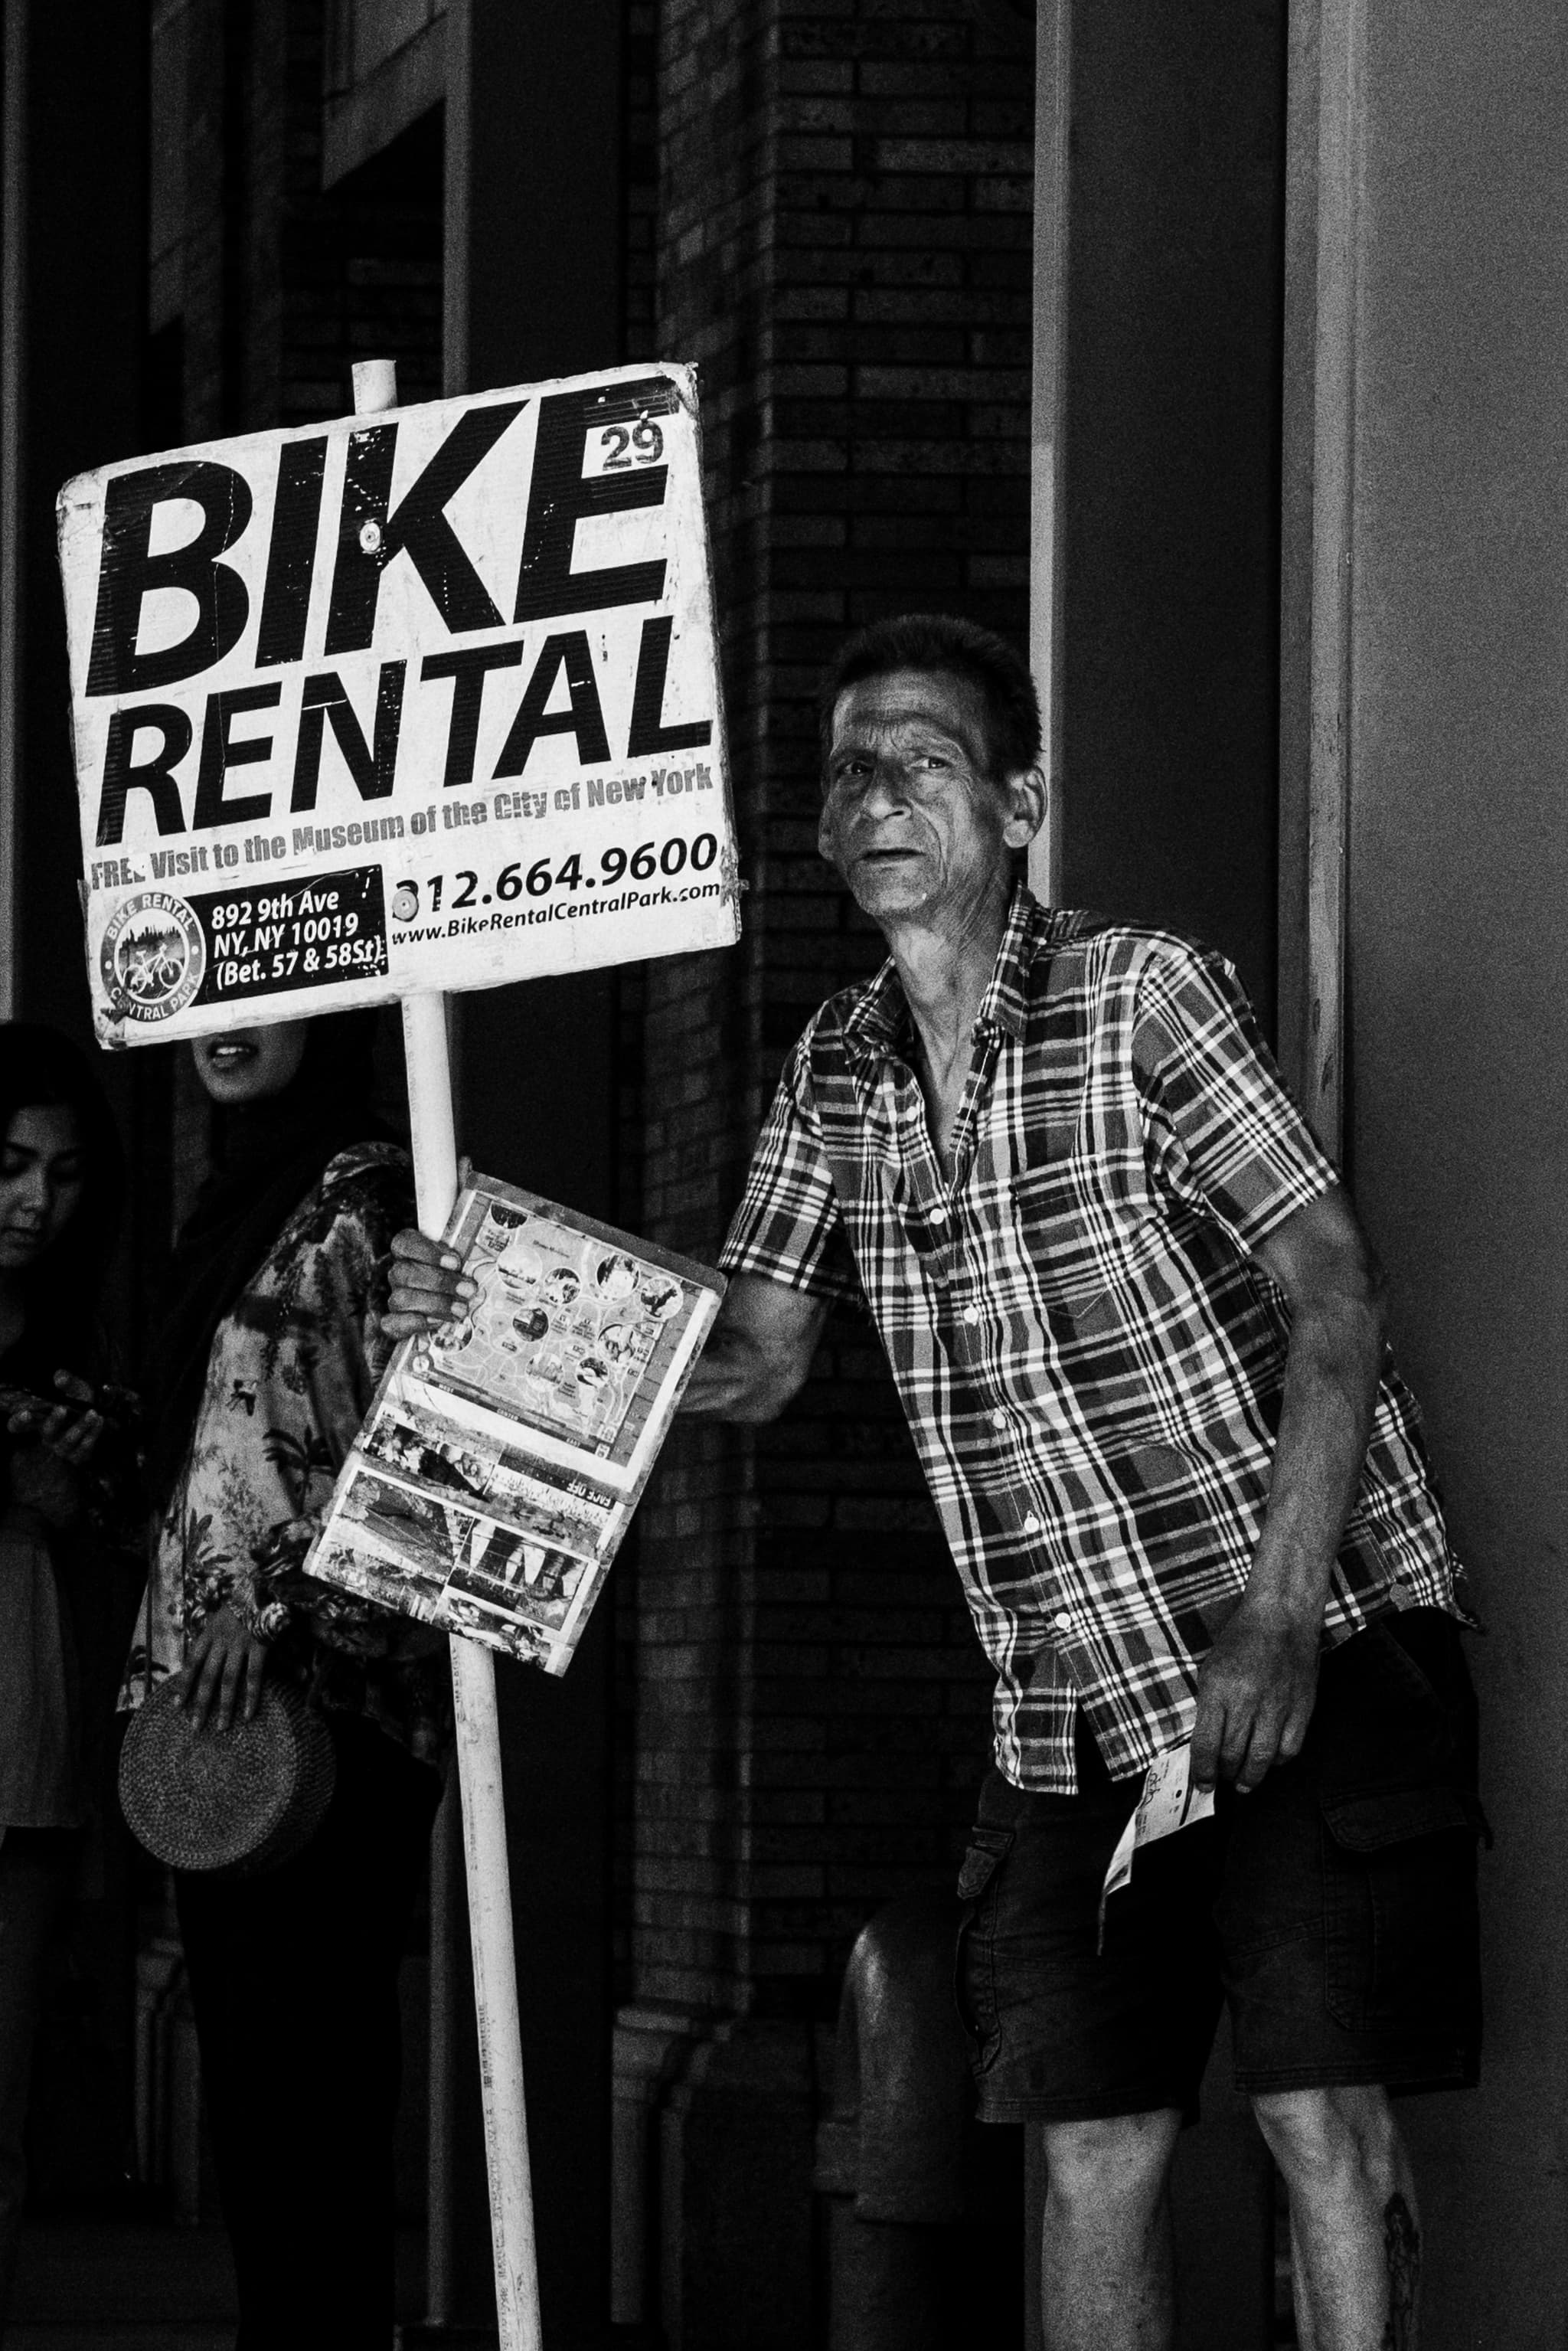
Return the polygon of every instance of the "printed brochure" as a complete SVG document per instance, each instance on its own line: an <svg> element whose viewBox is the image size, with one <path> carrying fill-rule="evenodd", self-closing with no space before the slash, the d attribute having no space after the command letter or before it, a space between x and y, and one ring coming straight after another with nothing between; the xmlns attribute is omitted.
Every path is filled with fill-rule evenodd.
<svg viewBox="0 0 1568 2351"><path fill-rule="evenodd" d="M434 1334L399 1344L341 1474L306 1570L321 1580L562 1674L628 1525L720 1304L726 1283L709 1269L497 1180L466 1172L444 1238L477 1286L465 1313Z"/></svg>

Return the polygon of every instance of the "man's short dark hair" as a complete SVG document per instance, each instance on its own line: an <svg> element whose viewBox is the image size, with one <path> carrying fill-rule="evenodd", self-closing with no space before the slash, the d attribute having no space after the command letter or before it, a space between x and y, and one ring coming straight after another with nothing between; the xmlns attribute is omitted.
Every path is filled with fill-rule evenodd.
<svg viewBox="0 0 1568 2351"><path fill-rule="evenodd" d="M825 674L819 694L820 741L824 769L831 741L833 714L838 699L848 688L867 679L906 670L956 676L978 691L985 716L988 758L994 780L1024 772L1038 765L1041 749L1041 724L1037 693L1028 664L1012 645L988 629L947 614L909 614L876 621L851 639Z"/></svg>

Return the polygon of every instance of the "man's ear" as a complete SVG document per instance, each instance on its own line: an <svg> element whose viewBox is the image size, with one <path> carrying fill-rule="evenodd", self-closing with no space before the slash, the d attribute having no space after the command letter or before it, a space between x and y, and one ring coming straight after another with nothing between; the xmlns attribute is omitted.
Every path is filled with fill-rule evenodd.
<svg viewBox="0 0 1568 2351"><path fill-rule="evenodd" d="M1004 787L1010 804L1004 827L1004 840L1009 847L1024 849L1039 835L1045 822L1047 808L1047 789L1042 770L1038 766L1008 778Z"/></svg>

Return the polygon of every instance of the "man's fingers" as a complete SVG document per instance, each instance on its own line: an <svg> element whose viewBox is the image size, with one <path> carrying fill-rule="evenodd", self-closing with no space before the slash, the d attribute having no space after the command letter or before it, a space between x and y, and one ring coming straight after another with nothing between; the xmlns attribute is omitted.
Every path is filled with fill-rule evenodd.
<svg viewBox="0 0 1568 2351"><path fill-rule="evenodd" d="M257 1640L250 1644L246 1662L245 1718L251 1720L256 1712L264 1678L267 1657L266 1646Z"/></svg>
<svg viewBox="0 0 1568 2351"><path fill-rule="evenodd" d="M456 1264L433 1263L426 1261L397 1260L392 1276L392 1288L405 1293L421 1296L450 1296L460 1287L460 1267Z"/></svg>
<svg viewBox="0 0 1568 2351"><path fill-rule="evenodd" d="M1278 1756L1280 1749L1280 1719L1278 1708L1265 1704L1260 1706L1252 1723L1244 1755L1239 1759L1235 1775L1238 1787L1243 1792L1249 1792L1260 1784Z"/></svg>
<svg viewBox="0 0 1568 2351"><path fill-rule="evenodd" d="M393 1339L421 1336L442 1329L460 1313L463 1302L476 1295L476 1284L462 1272L458 1256L417 1230L405 1230L394 1238L393 1262L387 1312L382 1316L382 1328Z"/></svg>
<svg viewBox="0 0 1568 2351"><path fill-rule="evenodd" d="M1296 1694L1287 1710L1279 1742L1279 1761L1292 1761L1301 1750L1315 1706L1316 1684L1315 1675L1306 1687Z"/></svg>
<svg viewBox="0 0 1568 2351"><path fill-rule="evenodd" d="M1255 1706L1247 1702L1234 1702L1227 1708L1225 1730L1219 1751L1219 1771L1224 1779L1233 1781L1239 1777L1247 1758L1255 1723Z"/></svg>
<svg viewBox="0 0 1568 2351"><path fill-rule="evenodd" d="M449 1293L455 1285L454 1278L461 1274L462 1261L455 1250L416 1228L402 1228L394 1238L392 1245L394 1286L405 1289L433 1288ZM463 1285L471 1291L474 1284L467 1282Z"/></svg>
<svg viewBox="0 0 1568 2351"><path fill-rule="evenodd" d="M395 1306L381 1318L383 1331L393 1339L427 1336L442 1330L453 1321L456 1309L453 1305L444 1309L408 1311L404 1306ZM394 1291L392 1297L395 1301L398 1294Z"/></svg>
<svg viewBox="0 0 1568 2351"><path fill-rule="evenodd" d="M411 1263L420 1262L439 1263L445 1258L455 1263L455 1257L443 1243L415 1227L399 1229L392 1243L392 1252L394 1258Z"/></svg>
<svg viewBox="0 0 1568 2351"><path fill-rule="evenodd" d="M1200 1790L1206 1792L1212 1788L1216 1779L1220 1746L1225 1729L1224 1704L1207 1692L1200 1692L1191 1746L1190 1773L1193 1783Z"/></svg>
<svg viewBox="0 0 1568 2351"><path fill-rule="evenodd" d="M66 1370L60 1368L54 1375L54 1386L63 1396L78 1405L91 1405L94 1402L94 1392L87 1382Z"/></svg>

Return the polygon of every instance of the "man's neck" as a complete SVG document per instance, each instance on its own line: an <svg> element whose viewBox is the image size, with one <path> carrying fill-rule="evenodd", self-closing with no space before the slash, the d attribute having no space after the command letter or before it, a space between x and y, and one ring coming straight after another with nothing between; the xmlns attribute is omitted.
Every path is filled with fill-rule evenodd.
<svg viewBox="0 0 1568 2351"><path fill-rule="evenodd" d="M1007 922L1011 893L1008 886L936 926L918 922L885 925L884 935L908 1003L929 1070L940 1077L967 1048L978 1009L993 974Z"/></svg>

